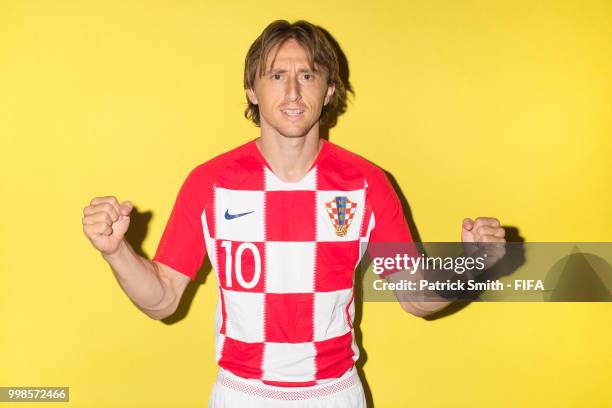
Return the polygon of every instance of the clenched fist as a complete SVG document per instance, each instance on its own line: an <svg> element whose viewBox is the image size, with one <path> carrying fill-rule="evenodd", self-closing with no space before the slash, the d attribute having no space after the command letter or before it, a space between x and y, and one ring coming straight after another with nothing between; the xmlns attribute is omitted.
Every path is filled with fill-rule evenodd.
<svg viewBox="0 0 612 408"><path fill-rule="evenodd" d="M498 242L502 243L505 242L504 235L505 237L505 230L501 227L500 222L497 218L487 217L479 217L474 221L468 217L463 220L461 239L462 237L462 242Z"/></svg>
<svg viewBox="0 0 612 408"><path fill-rule="evenodd" d="M125 201L120 204L115 196L106 196L92 198L90 205L84 208L83 213L84 215L82 220L84 233L96 248L104 254L112 254L117 250L129 226L130 220L129 215L134 205L129 201Z"/></svg>
<svg viewBox="0 0 612 408"><path fill-rule="evenodd" d="M461 237L465 251L468 255L473 256L481 254L486 254L486 259L484 262L485 268L490 268L506 255L505 242L505 231L497 218L487 217L479 217L474 220L467 218L463 219Z"/></svg>

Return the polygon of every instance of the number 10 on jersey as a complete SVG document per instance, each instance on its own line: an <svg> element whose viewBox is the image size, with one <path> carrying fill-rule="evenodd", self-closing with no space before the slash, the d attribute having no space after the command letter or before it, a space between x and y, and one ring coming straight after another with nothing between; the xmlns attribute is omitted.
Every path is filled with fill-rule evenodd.
<svg viewBox="0 0 612 408"><path fill-rule="evenodd" d="M232 276L234 269L237 283L245 289L251 289L256 286L259 281L261 274L261 257L259 250L255 244L247 242L241 243L237 248L235 254L235 262L232 255L232 241L222 241L221 247L225 248L226 262L225 268L226 274L226 287L232 287ZM254 259L254 273L251 281L246 281L242 274L242 255L245 250L251 251Z"/></svg>

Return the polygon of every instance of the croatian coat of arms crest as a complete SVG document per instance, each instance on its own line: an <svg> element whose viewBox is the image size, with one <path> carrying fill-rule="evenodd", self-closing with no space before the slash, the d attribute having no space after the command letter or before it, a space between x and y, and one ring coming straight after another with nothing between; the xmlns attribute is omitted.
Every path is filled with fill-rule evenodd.
<svg viewBox="0 0 612 408"><path fill-rule="evenodd" d="M357 206L357 203L351 201L345 196L337 196L330 201L325 203L327 212L338 236L342 237L346 235L349 227L353 221Z"/></svg>

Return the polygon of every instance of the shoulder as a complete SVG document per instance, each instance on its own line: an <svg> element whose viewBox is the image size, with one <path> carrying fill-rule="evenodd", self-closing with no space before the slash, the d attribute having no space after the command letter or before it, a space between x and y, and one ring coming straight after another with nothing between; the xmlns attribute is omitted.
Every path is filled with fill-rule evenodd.
<svg viewBox="0 0 612 408"><path fill-rule="evenodd" d="M228 175L244 172L244 170L236 170L244 167L244 162L249 160L248 150L248 142L230 150L217 155L208 160L197 165L190 170L184 179L179 192L179 201L186 202L195 203L199 208L209 202L212 198L215 185L218 185L220 180Z"/></svg>
<svg viewBox="0 0 612 408"><path fill-rule="evenodd" d="M206 161L199 164L193 168L192 168L186 179L201 182L207 182L212 183L223 172L236 167L244 166L244 161L249 159L248 149L252 141L249 141L238 146L228 151L218 154Z"/></svg>
<svg viewBox="0 0 612 408"><path fill-rule="evenodd" d="M330 148L330 156L336 166L352 168L355 171L359 172L369 185L378 183L382 180L386 179L386 175L383 169L359 154L349 150L334 143L328 141Z"/></svg>

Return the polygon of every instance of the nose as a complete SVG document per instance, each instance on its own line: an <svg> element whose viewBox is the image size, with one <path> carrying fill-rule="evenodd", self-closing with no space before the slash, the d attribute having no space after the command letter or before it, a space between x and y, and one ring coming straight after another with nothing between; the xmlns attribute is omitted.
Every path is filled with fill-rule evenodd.
<svg viewBox="0 0 612 408"><path fill-rule="evenodd" d="M286 101L297 101L300 97L300 85L298 80L296 76L290 76L286 84L285 97Z"/></svg>

